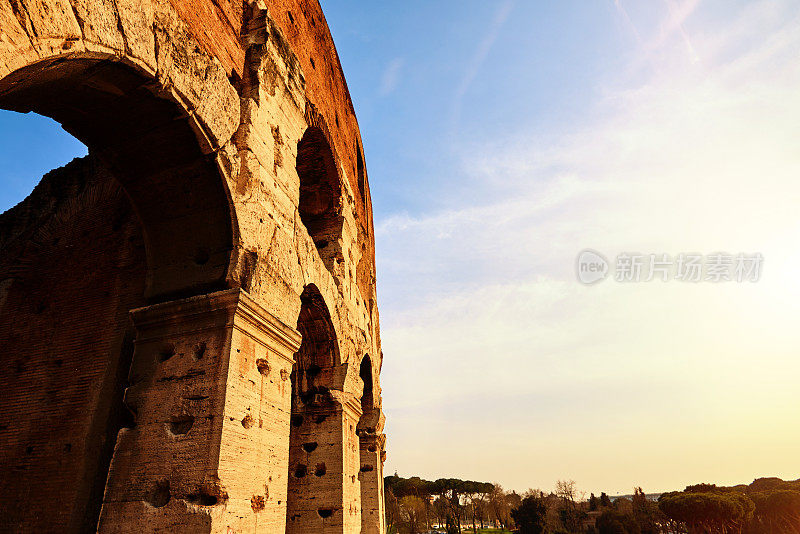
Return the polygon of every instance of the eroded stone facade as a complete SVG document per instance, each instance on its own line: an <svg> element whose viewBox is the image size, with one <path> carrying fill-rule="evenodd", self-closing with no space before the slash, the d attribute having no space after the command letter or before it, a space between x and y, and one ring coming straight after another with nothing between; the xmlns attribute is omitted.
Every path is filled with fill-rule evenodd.
<svg viewBox="0 0 800 534"><path fill-rule="evenodd" d="M383 467L385 442L379 378L382 359L375 291L374 246L369 190L357 122L330 33L317 1L131 0L12 0L0 3L0 107L50 116L89 147L89 156L48 174L26 200L0 217L0 532L343 532L383 533Z"/></svg>

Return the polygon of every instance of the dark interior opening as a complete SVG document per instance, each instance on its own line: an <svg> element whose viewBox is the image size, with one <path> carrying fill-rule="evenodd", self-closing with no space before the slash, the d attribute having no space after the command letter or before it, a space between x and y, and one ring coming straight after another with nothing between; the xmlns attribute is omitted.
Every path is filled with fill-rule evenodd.
<svg viewBox="0 0 800 534"><path fill-rule="evenodd" d="M361 144L357 141L356 144L357 166L357 181L362 204L366 210L367 201L366 180L366 174L362 152Z"/></svg>
<svg viewBox="0 0 800 534"><path fill-rule="evenodd" d="M319 485L327 471L324 463L318 462L317 454L331 444L331 439L339 439L324 425L331 407L329 392L339 364L338 348L335 331L327 306L317 287L312 284L306 287L301 296L301 306L297 327L302 336L301 346L296 354L292 377L291 421L289 447L289 468L287 506L287 532L297 533L310 531L316 514L310 514L314 506L314 496L323 491ZM315 477L306 477L309 463L316 466L314 471Z"/></svg>
<svg viewBox="0 0 800 534"><path fill-rule="evenodd" d="M62 58L48 60L20 69L0 80L0 108L23 112L34 112L56 119L63 128L85 144L92 155L104 164L130 197L143 227L148 261L148 298L152 301L160 301L226 287L226 275L232 249L232 222L225 183L218 170L212 156L202 152L186 111L175 102L157 96L153 80L146 75L120 62L91 58Z"/></svg>
<svg viewBox="0 0 800 534"><path fill-rule="evenodd" d="M322 130L316 127L311 127L305 133L298 146L296 169L300 180L300 195L299 210L301 219L313 240L323 262L331 273L335 273L336 264L343 259L340 245L343 220L341 213L341 188L337 166L332 150Z"/></svg>
<svg viewBox="0 0 800 534"><path fill-rule="evenodd" d="M365 355L361 362L359 375L364 385L363 393L361 400L362 410L365 414L371 410L374 404L373 393L373 380L371 360L369 356Z"/></svg>

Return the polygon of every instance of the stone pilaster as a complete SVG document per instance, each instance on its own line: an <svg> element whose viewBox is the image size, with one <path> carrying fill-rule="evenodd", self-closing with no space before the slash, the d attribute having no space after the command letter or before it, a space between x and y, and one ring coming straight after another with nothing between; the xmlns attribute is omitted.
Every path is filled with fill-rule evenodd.
<svg viewBox="0 0 800 534"><path fill-rule="evenodd" d="M361 530L360 503L361 493L358 475L359 464L358 441L355 430L362 409L352 395L330 390L327 395L297 411L292 420L294 427L290 445L289 502L287 514L287 534L327 533L352 533Z"/></svg>
<svg viewBox="0 0 800 534"><path fill-rule="evenodd" d="M107 483L98 531L102 533L152 532L227 533L230 529L239 533L284 532L286 497L291 386L289 377L301 336L255 303L244 291L235 289L152 306L132 311L137 334L134 358L125 399L134 416L136 425L120 432Z"/></svg>
<svg viewBox="0 0 800 534"><path fill-rule="evenodd" d="M385 534L384 493L383 466L385 459L385 446L386 438L385 434L367 433L362 433L359 438L360 454L360 468L359 477L361 489L361 534Z"/></svg>

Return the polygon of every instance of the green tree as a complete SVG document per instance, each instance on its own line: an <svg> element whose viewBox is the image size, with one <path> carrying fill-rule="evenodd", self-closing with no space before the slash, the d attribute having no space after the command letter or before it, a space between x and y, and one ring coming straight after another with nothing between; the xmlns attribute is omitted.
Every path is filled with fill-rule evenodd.
<svg viewBox="0 0 800 534"><path fill-rule="evenodd" d="M791 490L779 489L770 491L762 491L750 495L755 505L753 517L747 529L747 533L758 534L800 533L800 492Z"/></svg>
<svg viewBox="0 0 800 534"><path fill-rule="evenodd" d="M690 491L688 492L673 492L662 495L659 501L659 507L669 518L685 524L691 534L727 534L733 532L741 532L747 523L751 520L756 505L744 494L733 491L722 492L718 491Z"/></svg>
<svg viewBox="0 0 800 534"><path fill-rule="evenodd" d="M510 523L510 511L512 507L518 506L518 502L512 502L516 493L507 494L499 484L494 484L494 487L488 498L489 515L503 528L507 528Z"/></svg>
<svg viewBox="0 0 800 534"><path fill-rule="evenodd" d="M384 489L385 503L385 514L387 526L390 532L394 532L397 525L400 519L400 513L399 502L393 491L392 486L386 484Z"/></svg>
<svg viewBox="0 0 800 534"><path fill-rule="evenodd" d="M527 495L522 501L519 506L511 511L511 515L517 528L518 534L543 534L545 530L545 523L547 511L547 506L542 496Z"/></svg>
<svg viewBox="0 0 800 534"><path fill-rule="evenodd" d="M667 520L656 503L648 499L640 486L634 489L634 495L632 501L632 513L634 518L640 529L642 534L660 534L662 531L662 526Z"/></svg>
<svg viewBox="0 0 800 534"><path fill-rule="evenodd" d="M418 534L422 532L425 525L425 504L422 498L412 495L405 495L399 499L399 514L398 531L404 534Z"/></svg>
<svg viewBox="0 0 800 534"><path fill-rule="evenodd" d="M641 530L636 520L633 515L620 512L613 509L606 509L600 516L596 523L596 528L599 534L641 534Z"/></svg>
<svg viewBox="0 0 800 534"><path fill-rule="evenodd" d="M578 493L575 481L571 480L557 480L556 487L555 495L561 499L561 506L559 510L559 517L562 525L567 532L577 532L580 528L581 521L585 513L578 509L577 502Z"/></svg>

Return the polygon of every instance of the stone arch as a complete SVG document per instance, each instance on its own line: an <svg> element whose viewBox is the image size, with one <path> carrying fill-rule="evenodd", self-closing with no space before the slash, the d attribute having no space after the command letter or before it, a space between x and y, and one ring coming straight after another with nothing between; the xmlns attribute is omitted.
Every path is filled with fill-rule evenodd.
<svg viewBox="0 0 800 534"><path fill-rule="evenodd" d="M311 125L298 143L297 152L296 168L300 181L299 210L300 217L315 245L325 266L332 274L336 273L338 264L344 260L341 245L343 223L342 208L342 191L336 157L323 127Z"/></svg>
<svg viewBox="0 0 800 534"><path fill-rule="evenodd" d="M341 367L336 334L324 299L315 285L310 284L303 290L297 328L302 337L300 348L296 354L292 380L286 533L300 533L322 531L323 520L329 517L328 513L335 508L336 497L329 493L337 488L328 481L333 477L341 476L341 459L336 457L333 447L341 445L341 421L337 422L336 404L331 395L331 390L335 385L335 376ZM312 469L318 465L327 465L324 470Z"/></svg>
<svg viewBox="0 0 800 534"><path fill-rule="evenodd" d="M358 422L356 431L358 435L362 436L374 434L378 429L381 424L380 394L377 383L377 376L379 371L375 369L372 359L369 355L365 355L362 359L359 369L359 377L363 385L360 400L361 415Z"/></svg>
<svg viewBox="0 0 800 534"><path fill-rule="evenodd" d="M308 284L301 295L301 306L297 328L302 337L301 347L295 356L295 360L293 385L300 400L305 403L313 402L309 395L321 394L334 387L334 376L341 363L335 330L325 301L315 284Z"/></svg>
<svg viewBox="0 0 800 534"><path fill-rule="evenodd" d="M374 409L375 403L375 393L373 373L373 367L371 359L369 355L365 355L362 359L359 370L359 376L363 384L363 388L361 398L361 402L362 414L365 414Z"/></svg>
<svg viewBox="0 0 800 534"><path fill-rule="evenodd" d="M383 458L384 436L379 432L382 425L378 387L375 379L377 374L370 356L366 354L362 359L359 369L359 376L363 385L360 401L361 413L356 430L359 443L359 471L358 475L361 493L360 500L361 532L365 534L377 534L383 532L382 522L383 514L382 492L383 476Z"/></svg>
<svg viewBox="0 0 800 534"><path fill-rule="evenodd" d="M34 112L54 118L66 130L88 146L91 154L101 162L124 188L143 227L148 266L146 292L149 300L160 300L222 288L226 285L234 239L234 219L226 183L213 157L205 154L197 135L198 128L185 104L160 88L155 76L133 63L98 54L79 53L37 61L16 70L0 80L0 107L20 112Z"/></svg>
<svg viewBox="0 0 800 534"><path fill-rule="evenodd" d="M122 400L134 349L134 334L129 311L147 304L222 289L234 283L230 273L238 233L222 157L217 154L238 126L240 100L217 61L201 51L182 29L167 3L135 3L85 3L72 7L66 2L35 3L22 0L0 6L0 108L49 116L89 147L89 156L51 173L25 202L7 212L2 236L0 249L25 248L27 257L55 259L49 263L13 265L22 272L0 275L1 311L25 317L24 296L33 294L23 282L50 277L55 289L29 313L46 326L27 320L25 328L0 328L0 341L10 359L0 362L0 383L3 387L0 423L14 439L6 440L0 455L21 466L31 498L16 500L19 485L12 476L1 476L0 497L16 506L0 519L0 530L25 525L28 531L86 532L95 530L119 426L132 426ZM60 250L73 243L73 256L88 258L68 266ZM18 361L19 378L8 379ZM47 302L59 303L59 316ZM64 266L64 277L53 266ZM9 418L20 422L7 427ZM71 268L80 262L82 271Z"/></svg>

